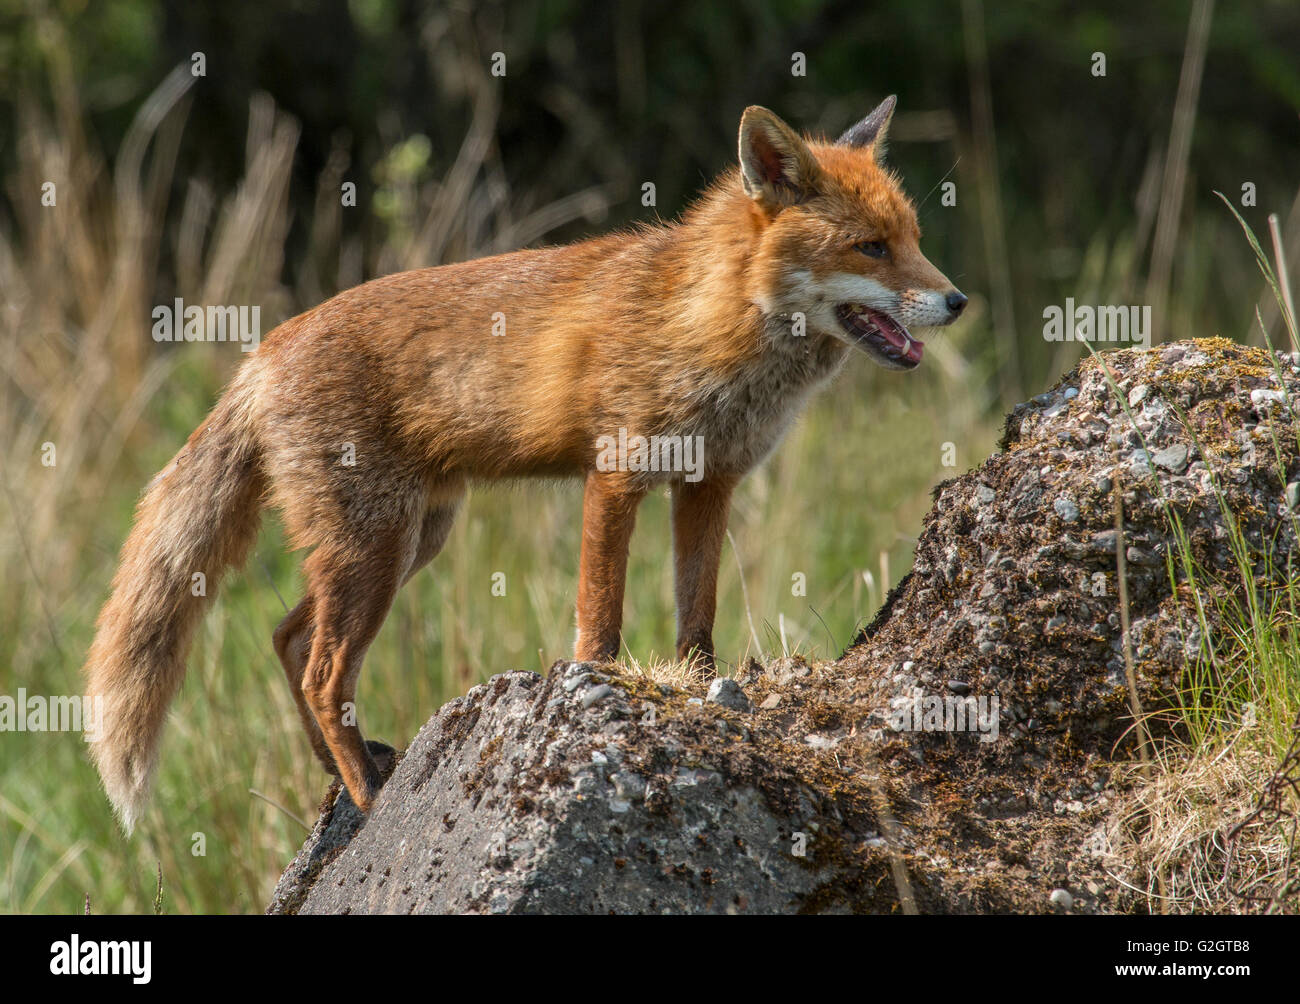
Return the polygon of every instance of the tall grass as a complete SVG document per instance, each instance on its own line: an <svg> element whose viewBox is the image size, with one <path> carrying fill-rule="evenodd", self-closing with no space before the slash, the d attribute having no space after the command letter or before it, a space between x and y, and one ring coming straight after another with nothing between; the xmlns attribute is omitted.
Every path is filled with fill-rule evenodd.
<svg viewBox="0 0 1300 1004"><path fill-rule="evenodd" d="M1263 750L1280 757L1291 744L1300 703L1300 568L1294 568L1295 550L1276 547L1276 541L1251 542L1238 514L1232 510L1216 477L1211 479L1234 565L1229 583L1194 561L1185 528L1175 517L1180 559L1190 592L1195 597L1202 640L1200 655L1188 676L1181 705L1191 741L1201 752L1237 739L1240 722L1259 730L1255 740ZM1253 231L1228 200L1219 195L1242 227L1267 286L1273 291L1292 345L1296 344L1297 325L1280 248L1278 270L1273 268ZM1293 480L1287 457L1300 455L1300 429L1295 443L1281 444L1274 423L1267 423L1274 473L1282 486ZM1279 532L1293 541L1300 538L1296 512L1288 508ZM1287 394L1281 364L1265 331L1277 385ZM1213 457L1207 443L1194 443L1203 456ZM1283 404L1294 414L1297 405L1288 398ZM1286 553L1285 566L1279 567L1278 550Z"/></svg>
<svg viewBox="0 0 1300 1004"><path fill-rule="evenodd" d="M1186 415L1177 413L1198 454L1207 461L1214 498L1230 557L1227 569L1210 568L1196 559L1187 527L1156 481L1154 486L1174 541L1166 560L1170 581L1201 641L1174 691L1153 715L1164 720L1153 774L1145 763L1133 769L1133 785L1115 818L1111 844L1130 884L1144 892L1149 906L1162 912L1262 910L1273 912L1300 910L1300 846L1296 846L1300 817L1300 765L1294 758L1300 739L1300 568L1296 567L1297 514L1288 507L1274 539L1252 540L1240 513L1234 510L1215 472L1230 469L1235 458L1221 457L1197 435ZM1224 199L1245 233L1266 283L1274 294L1285 327L1295 345L1296 321L1279 243L1279 267L1274 270L1252 230L1228 200ZM1287 485L1300 452L1300 430L1294 443L1283 444L1269 421L1271 456L1279 485ZM1278 386L1286 390L1281 366L1261 317L1262 336L1269 349ZM1122 393L1112 386L1133 430L1142 435ZM1297 402L1287 399L1284 406L1296 414Z"/></svg>

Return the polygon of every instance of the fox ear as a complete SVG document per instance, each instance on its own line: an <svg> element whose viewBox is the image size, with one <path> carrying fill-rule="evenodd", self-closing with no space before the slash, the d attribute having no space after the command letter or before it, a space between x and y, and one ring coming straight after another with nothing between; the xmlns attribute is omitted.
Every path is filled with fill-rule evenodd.
<svg viewBox="0 0 1300 1004"><path fill-rule="evenodd" d="M772 112L760 106L749 106L741 118L739 137L739 159L744 189L751 198L772 212L803 202L815 194L819 171L816 159L802 138Z"/></svg>
<svg viewBox="0 0 1300 1004"><path fill-rule="evenodd" d="M890 95L865 117L845 132L837 141L837 145L864 148L870 148L877 161L883 160L888 129L895 109L897 99L896 95Z"/></svg>

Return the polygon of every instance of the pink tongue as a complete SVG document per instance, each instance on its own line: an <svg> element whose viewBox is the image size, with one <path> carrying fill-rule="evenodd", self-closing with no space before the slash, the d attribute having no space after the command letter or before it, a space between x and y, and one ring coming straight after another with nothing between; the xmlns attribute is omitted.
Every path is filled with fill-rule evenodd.
<svg viewBox="0 0 1300 1004"><path fill-rule="evenodd" d="M889 342L910 360L919 362L922 357L924 343L913 337L910 346L907 339L888 316L878 311L868 311L878 330Z"/></svg>

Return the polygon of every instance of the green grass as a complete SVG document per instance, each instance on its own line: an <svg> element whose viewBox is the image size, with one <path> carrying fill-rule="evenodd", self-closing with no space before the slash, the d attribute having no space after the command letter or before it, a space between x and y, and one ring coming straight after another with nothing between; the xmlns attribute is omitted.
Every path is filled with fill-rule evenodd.
<svg viewBox="0 0 1300 1004"><path fill-rule="evenodd" d="M1196 559L1186 526L1155 478L1153 484L1174 542L1166 561L1171 588L1186 599L1182 610L1200 634L1199 650L1159 709L1138 709L1140 717L1157 716L1173 727L1144 748L1140 762L1120 770L1130 781L1116 809L1121 824L1112 835L1111 852L1129 873L1128 885L1146 890L1148 908L1155 912L1295 912L1300 879L1293 822L1300 814L1294 783L1294 752L1300 739L1300 575L1291 557L1282 568L1274 539L1253 540L1212 472L1212 486L1231 561L1226 569L1209 568ZM1268 287L1272 290L1293 345L1298 337L1283 277L1275 272L1247 222L1224 200L1243 229ZM1271 454L1279 484L1289 483L1287 456L1300 455L1300 442L1283 445L1269 422ZM1177 414L1201 458L1213 459L1214 446L1199 439L1185 414ZM1124 395L1103 370L1132 428L1147 447ZM1286 387L1276 355L1272 363L1279 387ZM1297 535L1296 515L1278 530ZM1134 708L1139 706L1133 679L1129 680Z"/></svg>

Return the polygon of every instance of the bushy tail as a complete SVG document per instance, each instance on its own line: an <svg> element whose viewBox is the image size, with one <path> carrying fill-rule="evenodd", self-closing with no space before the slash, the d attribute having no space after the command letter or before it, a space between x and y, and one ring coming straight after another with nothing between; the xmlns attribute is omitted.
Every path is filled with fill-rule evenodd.
<svg viewBox="0 0 1300 1004"><path fill-rule="evenodd" d="M139 503L133 528L124 544L111 595L100 614L85 668L89 696L103 698L103 718L97 741L89 744L106 791L128 834L145 806L167 709L183 680L187 653L192 636L227 567L242 564L256 535L262 503L263 478L251 414L253 368L246 365L211 413L168 466L153 479Z"/></svg>

